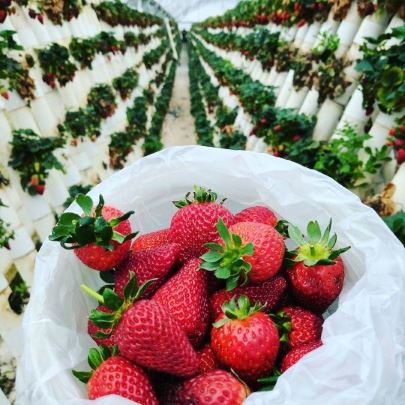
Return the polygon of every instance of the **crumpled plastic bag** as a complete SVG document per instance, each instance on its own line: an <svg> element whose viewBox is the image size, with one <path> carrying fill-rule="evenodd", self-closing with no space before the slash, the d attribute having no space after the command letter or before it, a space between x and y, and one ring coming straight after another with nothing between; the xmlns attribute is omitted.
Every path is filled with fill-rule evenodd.
<svg viewBox="0 0 405 405"><path fill-rule="evenodd" d="M323 227L333 217L333 229L338 235L338 246L353 246L344 256L346 278L337 309L325 322L322 337L324 346L311 353L280 377L274 391L254 393L245 401L245 405L284 404L360 405L368 404L386 405L405 404L404 366L405 338L405 250L373 210L363 205L357 197L328 177L285 160L258 153L191 146L170 148L140 160L104 181L92 190L90 194L96 202L101 192L108 203L125 211L135 209L131 221L133 228L143 233L168 226L175 208L170 201L180 198L196 184L209 187L218 192L221 197L227 197L226 206L235 212L246 206L257 204L270 206L281 218L286 218L304 229L308 221L317 218ZM37 259L31 298L23 323L24 348L17 375L17 403L21 405L40 405L129 404L134 402L115 396L106 397L92 402L86 399L86 387L72 376L71 369L87 369L87 351L94 343L87 334L87 314L97 304L78 288L82 282L95 289L102 285L98 272L87 269L72 252L63 250L58 244L47 241L42 247ZM77 205L70 208L78 213Z"/></svg>

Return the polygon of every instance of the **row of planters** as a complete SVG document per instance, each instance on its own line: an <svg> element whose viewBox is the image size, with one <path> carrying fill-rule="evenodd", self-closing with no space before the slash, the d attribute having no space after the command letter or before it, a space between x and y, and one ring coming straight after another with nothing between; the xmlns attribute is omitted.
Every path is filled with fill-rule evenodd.
<svg viewBox="0 0 405 405"><path fill-rule="evenodd" d="M117 53L124 54L130 48L137 50L140 45L146 45L154 38L163 38L166 34L166 30L162 28L152 34L147 35L143 34L136 35L132 32L124 33L123 40L119 40L114 33L103 31L91 38L72 38L68 47L59 44L53 43L42 49L36 51L39 65L42 70L42 80L54 90L57 83L62 87L73 80L79 67L92 69L92 64L98 54L110 56ZM0 32L0 79L5 87L0 87L0 94L6 101L9 97L8 90L14 90L28 103L35 98L35 84L29 73L29 69L35 65L35 59L29 54L17 57L13 55L12 51L23 51L22 47L17 44L13 37L16 32L6 30Z"/></svg>
<svg viewBox="0 0 405 405"><path fill-rule="evenodd" d="M218 28L249 27L253 27L257 25L265 25L271 22L278 25L289 27L296 25L301 26L315 22L322 22L326 20L331 9L333 13L333 18L337 21L343 20L346 16L352 1L340 1L332 2L328 0L275 0L270 2L266 0L243 0L238 3L236 7L219 16L209 18L199 25L203 27ZM363 17L384 10L393 14L397 12L403 17L405 16L405 7L403 3L397 0L360 0L356 2L359 14Z"/></svg>
<svg viewBox="0 0 405 405"><path fill-rule="evenodd" d="M280 32L270 33L267 29L259 28L249 35L241 36L234 33L228 33L224 32L216 34L209 33L206 29L199 29L195 32L209 43L227 51L238 51L250 60L257 60L261 62L264 71L270 71L274 65L277 72L287 72L292 69L294 70L293 86L297 89L314 87L319 93L318 103L322 103L327 98L335 98L341 95L350 83L345 78L344 68L348 66L348 62L341 58L336 58L335 53L339 45L339 36L327 32L323 33L318 45L308 53L302 53L290 43L280 37Z"/></svg>
<svg viewBox="0 0 405 405"><path fill-rule="evenodd" d="M221 84L230 88L232 92L238 96L242 106L250 115L255 126L251 134L263 138L270 147L268 151L274 155L283 157L320 171L334 178L343 185L352 189L357 189L360 194L364 194L364 189L373 194L373 184L370 184L370 177L378 174L385 163L391 159L389 147L401 148L403 144L401 126L392 129L390 133L392 137L387 144L378 148L372 148L367 145L371 137L368 133L359 132L355 127L348 125L338 131L331 142L313 140L311 135L315 124L314 118L299 114L290 109L280 109L274 107L274 99L271 95L271 88L267 88L258 82L254 82L250 77L234 68L230 62L222 59L206 48L197 39L196 43L198 51L205 61L210 65ZM243 93L251 86L255 86L257 99L262 101L259 107L249 103ZM396 220L392 223L392 217L386 221L391 224L395 223L394 230L398 236L403 238L402 234L404 223L398 224L398 217L403 218L402 213L395 215ZM267 93L267 98L262 99L260 95ZM403 123L403 117L397 120ZM388 64L385 69L390 69ZM394 32L394 36L399 34Z"/></svg>
<svg viewBox="0 0 405 405"><path fill-rule="evenodd" d="M0 23L4 22L7 16L16 12L16 5L29 8L29 17L38 20L42 25L44 22L44 14L54 25L62 25L64 21L69 21L78 17L86 3L80 0L55 0L49 1L27 0L5 0L0 3ZM135 10L118 0L112 1L104 1L98 4L91 5L99 19L107 23L112 26L122 25L123 26L135 26L146 27L155 24L162 25L162 20L156 16Z"/></svg>
<svg viewBox="0 0 405 405"><path fill-rule="evenodd" d="M211 81L209 76L203 67L196 51L192 43L188 46L189 60L190 92L191 104L191 113L194 118L195 126L198 140L198 144L206 146L219 146L230 149L243 150L246 146L246 138L234 125L238 112L238 107L231 109L225 106L218 94L219 90L218 86L214 86ZM219 134L219 142L215 142L215 134Z"/></svg>
<svg viewBox="0 0 405 405"><path fill-rule="evenodd" d="M121 169L125 165L128 155L132 152L137 141L143 139L145 140L142 146L144 154L148 154L161 149L162 145L160 142L160 130L168 108L163 105L161 100L168 98L167 104L170 100L171 92L171 86L169 94L167 88L167 83L173 83L176 65L173 60L172 53L169 51L166 56L159 73L155 78L143 92L141 96L134 98L132 106L128 108L126 112L127 124L125 130L113 133L109 144L109 160L111 169ZM152 125L148 132L148 110L153 104L156 111L151 122ZM160 94L155 102L155 93L152 86L162 87ZM170 70L168 75L165 74L170 63ZM154 118L155 114L160 114L159 118ZM154 131L151 130L154 122ZM162 52L158 59L159 60L163 54Z"/></svg>

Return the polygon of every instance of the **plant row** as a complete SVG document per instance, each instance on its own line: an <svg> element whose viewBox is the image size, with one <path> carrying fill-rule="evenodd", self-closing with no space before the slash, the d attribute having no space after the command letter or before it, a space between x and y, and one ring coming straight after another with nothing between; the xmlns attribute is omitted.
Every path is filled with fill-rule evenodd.
<svg viewBox="0 0 405 405"><path fill-rule="evenodd" d="M352 1L338 2L332 2L328 0L275 0L271 1L265 0L243 0L238 3L236 7L219 16L209 18L198 25L203 27L220 28L245 27L253 27L257 25L264 25L270 22L287 27L290 27L294 25L301 26L315 22L315 21L322 22L326 20L331 9L335 20L340 21L345 18ZM356 2L359 14L363 17L372 14L377 11L381 11L385 10L390 13L398 12L400 16L405 17L405 8L402 2L398 0L360 0Z"/></svg>
<svg viewBox="0 0 405 405"><path fill-rule="evenodd" d="M294 69L294 87L298 89L305 87L314 87L319 93L318 103L322 103L327 97L334 98L342 95L345 89L350 83L345 78L344 68L350 63L334 55L339 45L339 36L328 33L322 33L318 47L313 48L309 53L302 53L290 43L280 38L280 33L270 33L267 29L259 28L247 36L241 36L234 33L225 33L211 34L207 30L201 29L196 31L205 41L227 51L238 51L252 61L256 59L261 62L263 69L268 71L274 66L278 72L284 72Z"/></svg>

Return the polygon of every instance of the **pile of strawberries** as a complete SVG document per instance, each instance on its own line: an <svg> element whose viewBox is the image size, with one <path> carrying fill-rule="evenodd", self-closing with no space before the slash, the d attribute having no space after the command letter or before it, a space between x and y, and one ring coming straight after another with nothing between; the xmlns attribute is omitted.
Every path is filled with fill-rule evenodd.
<svg viewBox="0 0 405 405"><path fill-rule="evenodd" d="M280 375L311 351L321 346L322 314L339 295L344 281L344 266L340 255L349 248L335 250L336 234L331 235L331 222L322 234L318 221L309 222L306 238L297 227L286 221L279 221L269 208L258 206L248 208L234 215L217 198L216 193L195 185L194 193L187 194L184 200L174 202L178 210L172 218L169 228L138 236L132 232L128 218L133 212L123 213L116 208L105 206L102 195L95 209L90 197L78 194L76 201L83 211L83 215L67 212L62 215L49 238L74 252L85 265L100 272L101 278L108 283L97 292L82 284L82 289L98 301L98 307L90 312L87 331L99 347L90 349L88 359L91 371L73 371L74 375L87 384L89 400L114 393L144 405L158 404L241 405L251 391L272 388Z"/></svg>

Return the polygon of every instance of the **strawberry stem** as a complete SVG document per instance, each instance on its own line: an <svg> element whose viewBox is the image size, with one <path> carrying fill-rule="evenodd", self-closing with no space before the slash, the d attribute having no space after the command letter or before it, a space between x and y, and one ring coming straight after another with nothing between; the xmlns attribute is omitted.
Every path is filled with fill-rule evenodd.
<svg viewBox="0 0 405 405"><path fill-rule="evenodd" d="M103 296L84 284L83 283L80 287L82 290L83 291L91 297L97 300L100 304L105 304Z"/></svg>

